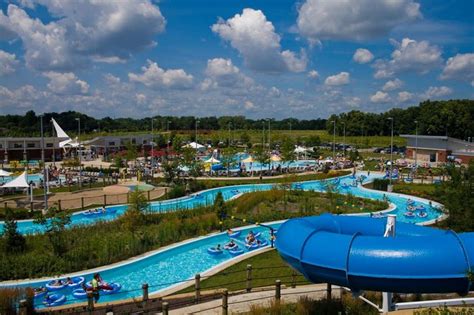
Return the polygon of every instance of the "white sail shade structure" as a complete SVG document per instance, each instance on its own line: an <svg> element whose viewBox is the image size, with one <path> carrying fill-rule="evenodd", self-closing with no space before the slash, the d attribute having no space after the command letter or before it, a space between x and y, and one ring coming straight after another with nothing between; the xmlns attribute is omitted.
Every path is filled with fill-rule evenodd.
<svg viewBox="0 0 474 315"><path fill-rule="evenodd" d="M76 139L76 141L71 139L53 118L52 121L58 138L66 139L59 143L59 147L61 148L72 147L78 147L79 145L78 141Z"/></svg>
<svg viewBox="0 0 474 315"><path fill-rule="evenodd" d="M4 188L28 188L29 186L27 179L27 175L26 171L21 174L21 175L6 183L6 184L0 187Z"/></svg>

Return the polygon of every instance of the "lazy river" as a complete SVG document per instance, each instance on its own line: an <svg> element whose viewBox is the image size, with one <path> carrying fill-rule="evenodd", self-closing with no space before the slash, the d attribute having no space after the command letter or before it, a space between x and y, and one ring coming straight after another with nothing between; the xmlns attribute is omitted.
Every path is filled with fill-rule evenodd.
<svg viewBox="0 0 474 315"><path fill-rule="evenodd" d="M426 209L426 216L422 218L416 216L410 217L405 216L407 200L410 196L383 192L366 189L360 185L356 187L352 186L354 179L350 175L326 180L318 180L294 183L293 188L311 191L324 192L327 190L328 184L332 184L342 194L351 194L357 197L367 198L377 200L381 200L385 198L395 206L389 214L396 214L401 222L416 223L434 220L440 216L439 209L431 206L427 200L419 199L419 203L423 205ZM212 205L217 194L221 192L225 201L227 201L246 193L258 191L267 191L275 188L278 184L247 184L215 188L206 190L184 197L162 201L152 202L151 201L149 211L154 212L163 212L191 209L201 206ZM77 212L72 214L70 226L87 225L93 224L101 220L106 221L114 220L125 213L127 209L127 205L117 205L115 206L108 206L105 213L99 212L91 215L86 211ZM43 233L46 227L34 223L33 220L17 220L18 231L23 234ZM380 178L384 175L372 173L364 179L364 183L370 182L375 178ZM0 231L3 231L4 222L0 220ZM357 173L358 176L366 173Z"/></svg>
<svg viewBox="0 0 474 315"><path fill-rule="evenodd" d="M157 292L168 289L194 277L198 273L204 273L235 258L226 251L219 255L210 255L206 250L216 245L225 243L230 239L225 233L218 233L188 241L156 251L147 254L135 259L93 270L88 270L64 276L84 276L88 281L96 271L106 280L122 284L122 290L116 294L101 296L100 302L112 301L141 296L141 284L147 282L150 286L150 292ZM336 184L341 193L350 193L355 196L381 200L385 198L389 200L392 205L393 209L385 213L396 214L398 221L421 224L440 218L443 214L439 209L440 205L432 203L428 200L399 194L374 191L359 186L355 187L351 186L354 180L350 175L328 180L294 183L296 189L320 191L326 191L328 183ZM268 190L273 188L274 184L261 184L257 185L239 185L206 190L194 195L173 200L151 203L151 211L162 212L185 208L189 209L202 205L212 203L217 193L222 191L225 201L245 193L260 190ZM114 206L116 212L103 214L103 216L86 218L81 212L73 215L73 225L86 224L92 224L98 220L112 220L126 211L126 206ZM8 281L0 283L0 287L36 287L43 286L53 278L42 278L42 279L19 281ZM417 217L409 218L405 217L407 202L410 198L426 208L427 216L423 218ZM251 230L262 233L262 240L269 240L269 230L262 227L246 227L238 230L242 230L241 237L236 241L244 250L244 256L249 251L242 246L243 238L247 232ZM41 227L35 225L29 221L19 221L19 227L22 233L42 232ZM85 301L73 297L70 290L66 289L59 292L67 296L66 304L71 304ZM364 180L370 181L383 175L373 174ZM270 223L273 228L278 229L282 222ZM41 301L36 301L40 307Z"/></svg>

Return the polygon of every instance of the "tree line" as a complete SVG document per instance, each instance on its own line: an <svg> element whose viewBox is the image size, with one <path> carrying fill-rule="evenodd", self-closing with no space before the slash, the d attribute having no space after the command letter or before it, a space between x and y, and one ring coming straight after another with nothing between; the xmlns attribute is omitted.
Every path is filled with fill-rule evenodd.
<svg viewBox="0 0 474 315"><path fill-rule="evenodd" d="M336 132L340 136L344 133L349 136L369 136L382 135L386 136L391 134L391 122L388 118L393 118L394 134L414 134L417 128L419 134L430 135L446 135L457 138L464 139L474 136L474 100L422 101L418 106L409 107L405 109L395 108L383 113L368 113L355 110L337 115L333 115L327 119L319 118L305 120L290 118L280 120L270 119L271 130L326 130L332 134L335 120ZM100 132L142 132L151 131L153 121L154 130L194 130L196 126L201 130L255 130L268 129L269 119L250 119L243 116L202 117L184 116L179 117L171 116L157 116L138 119L128 118L116 118L106 117L99 119L74 111L69 111L60 113L45 113L43 120L46 136L51 135L52 131L51 117L55 119L67 133L75 134L78 130L78 122L75 118L80 118L81 133ZM29 111L24 115L0 115L0 136L29 136L40 135L40 119L34 111Z"/></svg>
<svg viewBox="0 0 474 315"><path fill-rule="evenodd" d="M393 127L395 135L404 134L415 134L416 130L421 135L428 135L447 136L467 140L469 137L474 138L474 100L428 101L420 102L418 106L409 107L405 109L395 108L383 113L367 113L356 110L329 117L326 122L326 130L332 134L334 130L334 120L336 123L336 134L343 135L345 126L345 134L348 136L390 136L392 122L389 118L393 118Z"/></svg>

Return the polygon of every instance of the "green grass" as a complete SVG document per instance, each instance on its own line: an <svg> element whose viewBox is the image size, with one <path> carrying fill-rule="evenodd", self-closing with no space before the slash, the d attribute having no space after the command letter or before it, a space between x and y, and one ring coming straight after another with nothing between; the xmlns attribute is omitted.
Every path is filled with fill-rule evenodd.
<svg viewBox="0 0 474 315"><path fill-rule="evenodd" d="M272 250L244 260L223 270L215 275L201 281L201 289L204 290L220 288L225 288L231 291L241 290L246 288L247 265L252 265L252 287L270 286L275 284L275 280L280 279L283 285L291 286L293 271L281 258L276 250ZM295 272L295 280L299 285L308 283L301 274ZM194 292L194 287L190 287L181 291L180 293L190 292Z"/></svg>
<svg viewBox="0 0 474 315"><path fill-rule="evenodd" d="M393 188L393 192L401 193L434 200L440 200L436 193L436 185L432 184L400 183L395 184Z"/></svg>

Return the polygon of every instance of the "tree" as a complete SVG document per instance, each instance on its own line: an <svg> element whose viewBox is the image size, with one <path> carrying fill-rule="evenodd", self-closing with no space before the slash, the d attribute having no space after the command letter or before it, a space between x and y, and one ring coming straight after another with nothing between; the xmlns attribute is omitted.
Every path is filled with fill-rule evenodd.
<svg viewBox="0 0 474 315"><path fill-rule="evenodd" d="M179 165L177 161L167 161L162 165L163 167L163 172L167 183L171 183L174 182L178 175L178 169Z"/></svg>
<svg viewBox="0 0 474 315"><path fill-rule="evenodd" d="M6 216L5 218L3 236L6 240L6 250L8 253L23 252L26 247L26 241L25 237L18 232L17 227L17 222L14 220L12 211L8 207L6 210Z"/></svg>
<svg viewBox="0 0 474 315"><path fill-rule="evenodd" d="M67 251L67 246L64 238L64 234L66 227L71 221L71 215L66 212L61 211L54 207L48 209L46 214L39 213L35 219L33 223L39 224L45 227L45 233L49 239L53 249L55 255L61 256Z"/></svg>
<svg viewBox="0 0 474 315"><path fill-rule="evenodd" d="M123 217L123 224L126 229L130 231L134 231L136 227L140 225L143 221L145 212L149 209L149 205L147 200L142 191L136 190L131 193L130 195L128 208Z"/></svg>
<svg viewBox="0 0 474 315"><path fill-rule="evenodd" d="M127 150L126 156L127 162L131 161L135 161L138 155L136 145L129 141L126 145L126 152Z"/></svg>
<svg viewBox="0 0 474 315"><path fill-rule="evenodd" d="M441 202L444 206L446 211L449 212L449 216L446 221L447 225L452 229L458 231L474 231L474 196L473 192L474 182L474 160L471 160L468 166L456 167L452 165L447 166L447 172L449 177L448 181L442 183L436 190L436 196L439 196Z"/></svg>
<svg viewBox="0 0 474 315"><path fill-rule="evenodd" d="M283 140L283 142L281 148L282 159L286 162L290 163L294 161L296 157L294 150L295 150L295 145L294 140L288 137ZM288 169L289 171L289 166Z"/></svg>
<svg viewBox="0 0 474 315"><path fill-rule="evenodd" d="M226 205L223 197L222 192L219 191L216 196L215 198L214 205L214 210L217 216L221 221L225 219L227 216L228 212L227 205Z"/></svg>
<svg viewBox="0 0 474 315"><path fill-rule="evenodd" d="M256 148L255 153L256 160L263 165L269 164L270 161L270 157L268 153L263 147L264 146L260 146Z"/></svg>

